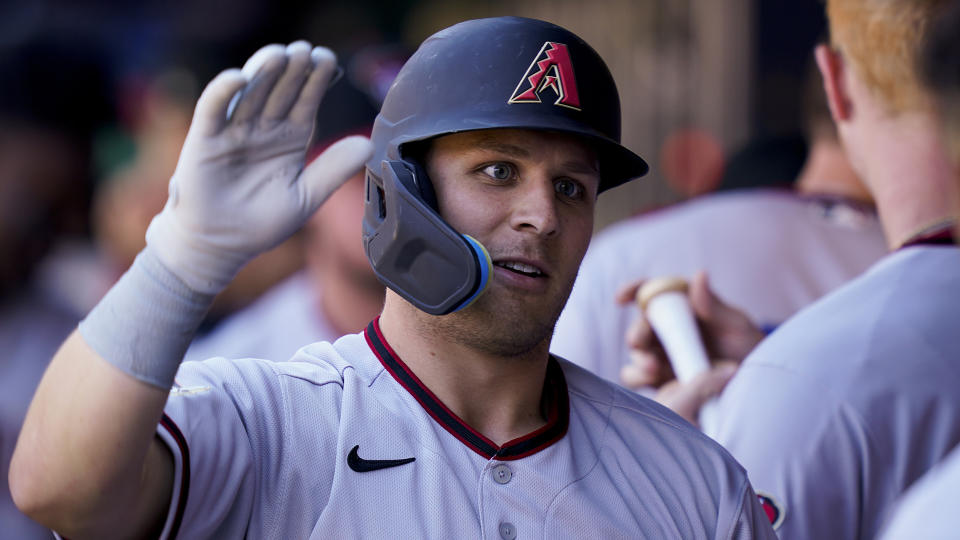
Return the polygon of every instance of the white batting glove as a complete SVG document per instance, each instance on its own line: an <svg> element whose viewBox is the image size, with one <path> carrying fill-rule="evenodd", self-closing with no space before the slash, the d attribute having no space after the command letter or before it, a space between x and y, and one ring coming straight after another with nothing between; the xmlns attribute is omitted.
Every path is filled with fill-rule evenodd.
<svg viewBox="0 0 960 540"><path fill-rule="evenodd" d="M303 166L319 104L335 70L336 58L330 50L299 41L286 46L267 45L252 56L242 70L226 70L209 83L200 98L176 169L171 179L167 204L151 223L146 234L147 244L165 266L194 291L215 295L227 285L243 265L258 254L271 249L293 234L334 190L355 174L372 154L372 145L365 137L348 137L333 145L304 170Z"/></svg>

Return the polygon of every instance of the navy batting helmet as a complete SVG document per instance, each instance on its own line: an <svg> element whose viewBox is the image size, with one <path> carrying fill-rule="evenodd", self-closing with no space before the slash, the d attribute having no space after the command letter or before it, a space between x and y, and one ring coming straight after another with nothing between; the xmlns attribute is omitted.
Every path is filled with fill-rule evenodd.
<svg viewBox="0 0 960 540"><path fill-rule="evenodd" d="M603 60L586 42L564 28L543 21L516 17L501 17L467 21L438 32L426 40L402 68L388 92L371 134L375 152L367 165L366 206L363 231L365 251L377 275L390 288L427 313L438 315L453 312L470 304L486 286L493 269L488 254L480 243L453 230L438 214L432 185L417 159L410 155L411 144L451 133L498 128L516 128L557 131L581 136L594 147L598 155L601 179L600 192L647 173L648 167L644 160L620 144L620 102L615 83Z"/></svg>

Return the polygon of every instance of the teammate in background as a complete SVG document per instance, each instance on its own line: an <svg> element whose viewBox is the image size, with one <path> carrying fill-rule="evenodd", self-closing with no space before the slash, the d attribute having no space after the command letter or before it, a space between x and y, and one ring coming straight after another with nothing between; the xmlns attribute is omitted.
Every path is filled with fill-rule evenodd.
<svg viewBox="0 0 960 540"><path fill-rule="evenodd" d="M248 307L220 322L213 330L194 341L185 355L185 360L202 360L213 356L287 359L305 344L317 341L332 341L345 334L361 331L382 309L385 289L373 272L363 250L361 228L364 205L364 177L361 170L336 191L305 224L304 236L306 268L281 282ZM369 136L382 97L377 87L392 80L404 59L398 48L372 45L360 50L345 62L346 72L343 78L328 90L319 108L317 129L313 138L318 141L308 155L308 161L341 137L358 134Z"/></svg>
<svg viewBox="0 0 960 540"><path fill-rule="evenodd" d="M917 55L929 25L937 18L944 1L912 0L828 0L827 11L833 45L816 47L815 57L823 75L828 104L851 162L873 195L891 253L858 278L794 316L752 351L719 399L719 432L711 434L745 466L776 521L782 538L871 538L877 535L896 497L960 442L960 394L956 391L960 370L956 323L960 318L960 255L953 232L960 209L960 187L938 126L938 115L929 92L918 79ZM708 338L731 330L731 318L700 319ZM737 359L738 352L713 342L718 357Z"/></svg>
<svg viewBox="0 0 960 540"><path fill-rule="evenodd" d="M633 365L630 360L634 342L652 339L652 332L631 331L629 341L623 338L640 314L633 299L638 279L668 275L692 278L700 271L706 271L716 295L745 310L747 326L772 329L805 306L863 272L886 252L885 240L869 194L850 166L837 135L824 99L819 73L811 62L802 103L808 154L793 190L757 188L707 195L666 209L620 222L599 233L591 244L566 307L559 320L551 348L555 354L573 360L605 378L637 389L673 378L670 368L650 373L640 371L644 358ZM720 369L706 376L713 386L699 397L701 401L718 392L733 371ZM705 279L692 279L701 315L713 304L704 292ZM762 335L758 331L756 339L746 341L744 356Z"/></svg>
<svg viewBox="0 0 960 540"><path fill-rule="evenodd" d="M427 39L396 77L372 132L372 144L363 137L344 138L301 171L317 105L335 67L331 52L302 43L262 48L242 70L227 70L211 82L201 97L171 187L171 197L148 231L147 246L136 262L58 351L34 399L10 470L15 499L24 511L68 536L142 536L306 538L334 534L349 537L589 537L774 538L743 469L721 447L665 408L548 354L549 340L590 238L597 194L647 172L643 160L619 144L619 100L613 78L596 52L569 31L541 21L507 17L462 22ZM289 362L207 360L179 365L184 351L211 300L244 262L300 227L317 205L367 161L365 252L388 289L382 314L364 332L305 347Z"/></svg>
<svg viewBox="0 0 960 540"><path fill-rule="evenodd" d="M956 511L956 499L960 489L960 446L957 446L945 459L912 485L898 501L895 509L881 536L885 540L912 538L923 538L929 540L945 540L955 537L960 527L960 515ZM932 24L922 57L922 73L927 84L935 95L940 116L953 163L960 169L960 36L956 33L960 20L960 2L954 0ZM960 224L955 227L955 236L960 238ZM960 185L960 176L956 180Z"/></svg>

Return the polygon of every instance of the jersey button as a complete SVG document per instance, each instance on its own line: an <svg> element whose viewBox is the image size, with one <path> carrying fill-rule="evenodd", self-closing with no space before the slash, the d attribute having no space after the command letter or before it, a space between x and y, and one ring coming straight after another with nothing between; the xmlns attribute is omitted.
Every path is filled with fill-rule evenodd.
<svg viewBox="0 0 960 540"><path fill-rule="evenodd" d="M499 530L501 538L505 540L515 540L517 536L517 532L515 527L512 523L504 522L499 525Z"/></svg>
<svg viewBox="0 0 960 540"><path fill-rule="evenodd" d="M512 472L508 466L504 464L500 464L493 468L491 471L492 476L495 481L500 484L507 484L512 478Z"/></svg>

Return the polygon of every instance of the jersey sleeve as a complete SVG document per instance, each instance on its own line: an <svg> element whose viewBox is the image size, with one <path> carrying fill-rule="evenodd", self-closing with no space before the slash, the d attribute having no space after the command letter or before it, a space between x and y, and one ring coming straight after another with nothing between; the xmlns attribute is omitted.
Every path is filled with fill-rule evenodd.
<svg viewBox="0 0 960 540"><path fill-rule="evenodd" d="M768 515L756 494L749 483L746 483L741 502L741 508L733 529L727 537L731 540L744 540L767 539L776 540L777 536Z"/></svg>
<svg viewBox="0 0 960 540"><path fill-rule="evenodd" d="M273 420L277 429L282 429L282 406L278 400L256 395L258 388L276 389L270 369L252 364L255 369L238 369L239 362L219 358L201 362L189 362L182 365L164 411L157 433L174 456L175 472L173 495L162 538L244 538L256 498L259 477L254 438L261 437L266 425Z"/></svg>
<svg viewBox="0 0 960 540"><path fill-rule="evenodd" d="M749 358L720 398L720 425L715 437L745 468L760 500L761 506L781 538L858 538L865 464L869 459L869 438L863 422L852 409L808 378L790 372L782 366L766 365L751 365ZM802 410L798 410L797 403L803 404Z"/></svg>

